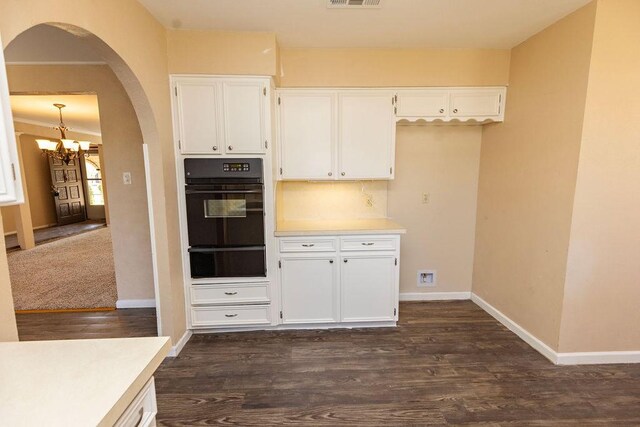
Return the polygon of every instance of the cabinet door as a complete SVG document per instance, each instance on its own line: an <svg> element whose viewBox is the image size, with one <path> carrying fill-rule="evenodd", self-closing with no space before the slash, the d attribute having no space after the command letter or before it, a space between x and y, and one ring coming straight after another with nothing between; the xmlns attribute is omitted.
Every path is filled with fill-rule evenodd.
<svg viewBox="0 0 640 427"><path fill-rule="evenodd" d="M342 322L383 321L391 321L395 320L396 290L396 274L395 255L367 256L346 256L342 258L341 267L341 318Z"/></svg>
<svg viewBox="0 0 640 427"><path fill-rule="evenodd" d="M335 94L328 92L281 92L279 96L279 133L281 168L281 179L334 179L335 119Z"/></svg>
<svg viewBox="0 0 640 427"><path fill-rule="evenodd" d="M438 90L417 90L415 91L399 91L397 94L397 117L446 117L448 111L449 95L448 91Z"/></svg>
<svg viewBox="0 0 640 427"><path fill-rule="evenodd" d="M501 103L503 96L503 90L497 89L475 89L473 90L455 90L451 92L450 99L450 113L451 117L476 117L499 116L501 113Z"/></svg>
<svg viewBox="0 0 640 427"><path fill-rule="evenodd" d="M224 97L223 105L224 117L225 150L226 154L245 153L256 154L265 153L265 117L264 110L266 95L266 88L265 83L261 81L230 80L222 82Z"/></svg>
<svg viewBox="0 0 640 427"><path fill-rule="evenodd" d="M365 92L358 91L339 94L339 179L390 179L393 175L393 158L395 143L395 119L392 102L393 92Z"/></svg>
<svg viewBox="0 0 640 427"><path fill-rule="evenodd" d="M177 100L176 104L181 152L185 154L219 154L224 150L221 143L222 133L219 106L221 100L219 86L214 80L198 79L178 81L176 85L177 93Z"/></svg>
<svg viewBox="0 0 640 427"><path fill-rule="evenodd" d="M22 203L23 201L22 183L20 173L20 165L18 155L16 137L14 130L4 58L2 50L0 48L0 205L12 205ZM0 47L2 43L0 39Z"/></svg>
<svg viewBox="0 0 640 427"><path fill-rule="evenodd" d="M325 257L285 258L281 259L281 285L282 315L283 323L287 324L306 323L328 323L337 322L339 315L339 301L338 297L336 259L330 255Z"/></svg>

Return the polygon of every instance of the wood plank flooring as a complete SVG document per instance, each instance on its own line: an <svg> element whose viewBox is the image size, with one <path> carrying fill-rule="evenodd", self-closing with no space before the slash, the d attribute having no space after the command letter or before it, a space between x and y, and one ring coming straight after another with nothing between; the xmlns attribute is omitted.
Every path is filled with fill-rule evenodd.
<svg viewBox="0 0 640 427"><path fill-rule="evenodd" d="M111 311L91 312L34 313L22 314L16 314L18 332L20 341L49 340L101 338L113 338L157 336L156 312L154 308L148 309L120 309Z"/></svg>
<svg viewBox="0 0 640 427"><path fill-rule="evenodd" d="M640 425L640 365L555 366L476 306L470 301L401 303L399 328L316 331L249 332L230 334L194 335L177 358L165 360L156 373L159 426L221 425L262 426L280 425L343 426L502 425Z"/></svg>

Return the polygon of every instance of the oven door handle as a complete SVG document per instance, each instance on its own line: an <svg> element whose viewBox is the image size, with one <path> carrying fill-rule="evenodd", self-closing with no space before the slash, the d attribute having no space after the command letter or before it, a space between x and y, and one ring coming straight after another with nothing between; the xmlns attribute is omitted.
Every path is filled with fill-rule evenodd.
<svg viewBox="0 0 640 427"><path fill-rule="evenodd" d="M259 194L263 193L263 190L206 190L196 190L186 189L186 194Z"/></svg>
<svg viewBox="0 0 640 427"><path fill-rule="evenodd" d="M246 246L244 247L240 247L218 248L188 248L188 253L214 253L218 252L237 251L246 251L265 250L265 246Z"/></svg>

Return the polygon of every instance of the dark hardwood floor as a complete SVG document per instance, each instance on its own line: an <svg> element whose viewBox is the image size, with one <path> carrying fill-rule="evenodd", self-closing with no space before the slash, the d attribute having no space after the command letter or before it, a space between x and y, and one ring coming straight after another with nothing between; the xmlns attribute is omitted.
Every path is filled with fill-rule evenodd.
<svg viewBox="0 0 640 427"><path fill-rule="evenodd" d="M148 309L120 309L111 311L91 312L30 313L24 314L16 314L18 332L20 341L102 338L113 338L157 336L156 312L154 308Z"/></svg>
<svg viewBox="0 0 640 427"><path fill-rule="evenodd" d="M224 425L263 426L273 425L358 426L478 425L640 425L640 365L555 366L468 300L455 302L402 303L398 328L315 331L252 332L229 334L194 335L177 358L165 360L156 373L159 424L166 426Z"/></svg>

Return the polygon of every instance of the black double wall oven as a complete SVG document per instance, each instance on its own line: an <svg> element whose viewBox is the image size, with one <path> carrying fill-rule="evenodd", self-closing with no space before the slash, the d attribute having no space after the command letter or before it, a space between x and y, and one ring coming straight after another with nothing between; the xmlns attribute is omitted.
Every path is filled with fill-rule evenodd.
<svg viewBox="0 0 640 427"><path fill-rule="evenodd" d="M266 273L264 198L263 159L253 158L221 158L211 159L189 158L184 160L187 223L189 244L188 248L192 278L265 277Z"/></svg>

